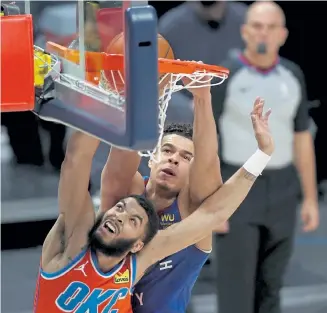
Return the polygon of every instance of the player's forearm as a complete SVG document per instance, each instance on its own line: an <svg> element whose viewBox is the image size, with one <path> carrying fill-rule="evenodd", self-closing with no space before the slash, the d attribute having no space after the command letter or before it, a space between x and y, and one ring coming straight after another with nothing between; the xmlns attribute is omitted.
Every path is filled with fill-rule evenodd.
<svg viewBox="0 0 327 313"><path fill-rule="evenodd" d="M294 146L295 164L297 168L300 177L303 193L306 200L312 200L316 201L317 199L316 177L315 166L315 160L313 143L312 136L309 131L297 133L294 138Z"/></svg>
<svg viewBox="0 0 327 313"><path fill-rule="evenodd" d="M126 193L129 189L133 178L138 169L141 159L141 158L136 151L123 150L118 148L112 147L106 163L103 169L101 177L101 207L106 208L111 207L116 200L126 195Z"/></svg>
<svg viewBox="0 0 327 313"><path fill-rule="evenodd" d="M100 142L99 139L96 138L86 134L79 131L75 131L71 136L68 141L68 144L66 150L65 161L76 161L76 162L83 159L88 159L93 158L98 147Z"/></svg>
<svg viewBox="0 0 327 313"><path fill-rule="evenodd" d="M194 116L193 131L194 153L194 159L193 159L190 171L190 192L191 200L195 203L200 203L204 199L210 195L222 185L222 181L220 169L220 164L218 154L218 142L215 122L212 109L211 98L211 94L209 93L207 98L194 98Z"/></svg>
<svg viewBox="0 0 327 313"><path fill-rule="evenodd" d="M204 161L206 164L216 158L218 151L218 142L217 137L216 126L213 113L211 99L211 95L212 94L208 93L208 97L202 98L194 97L194 112L193 133L193 137L195 156L195 161L198 160L203 164Z"/></svg>
<svg viewBox="0 0 327 313"><path fill-rule="evenodd" d="M140 164L141 158L137 152L138 151L133 151L120 149L113 146L110 152L106 163L103 169L101 179L102 183L107 183L119 176L122 180L129 179L130 182L137 171Z"/></svg>
<svg viewBox="0 0 327 313"><path fill-rule="evenodd" d="M71 135L69 139L66 151L64 162L62 163L60 179L60 185L65 185L65 188L75 188L79 185L78 181L83 181L86 186L88 186L90 173L92 164L92 161L99 144L99 140L81 132L77 131ZM74 185L70 187L70 181Z"/></svg>
<svg viewBox="0 0 327 313"><path fill-rule="evenodd" d="M60 211L64 214L68 210L73 210L75 211L82 208L86 198L89 196L88 191L88 187L92 165L92 161L99 143L99 140L80 132L73 133L68 142L65 158L61 168L59 184L59 195L58 195Z"/></svg>

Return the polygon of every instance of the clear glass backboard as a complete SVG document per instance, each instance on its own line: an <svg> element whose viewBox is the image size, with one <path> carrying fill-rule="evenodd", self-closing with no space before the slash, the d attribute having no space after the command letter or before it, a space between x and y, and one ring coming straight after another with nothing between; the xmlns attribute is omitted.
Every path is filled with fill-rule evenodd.
<svg viewBox="0 0 327 313"><path fill-rule="evenodd" d="M154 8L147 5L146 1L25 1L25 13L31 12L38 35L35 38L35 45L43 45L48 52L57 54L60 60L62 69L59 81L55 81L55 100L48 103L40 108L39 114L42 118L59 122L90 133L111 144L129 149L140 150L150 150L155 147L159 136L158 123L158 74L157 33L157 17ZM117 65L103 63L103 53L124 55L122 70L114 72L109 69Z"/></svg>

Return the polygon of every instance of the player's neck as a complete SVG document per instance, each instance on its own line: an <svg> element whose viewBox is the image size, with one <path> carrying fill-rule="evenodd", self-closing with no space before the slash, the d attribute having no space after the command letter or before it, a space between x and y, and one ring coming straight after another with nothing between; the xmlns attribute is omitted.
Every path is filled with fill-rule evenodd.
<svg viewBox="0 0 327 313"><path fill-rule="evenodd" d="M177 197L173 196L158 186L150 180L148 181L146 188L146 197L150 200L151 200L154 205L155 209L158 211L162 210L168 207L173 203L176 198Z"/></svg>
<svg viewBox="0 0 327 313"><path fill-rule="evenodd" d="M256 52L245 49L243 55L250 64L258 68L263 69L268 69L274 66L278 57L278 55L272 54L260 54Z"/></svg>
<svg viewBox="0 0 327 313"><path fill-rule="evenodd" d="M103 273L106 273L113 269L116 265L120 263L125 256L115 257L109 257L98 251L96 251L97 262L100 269Z"/></svg>

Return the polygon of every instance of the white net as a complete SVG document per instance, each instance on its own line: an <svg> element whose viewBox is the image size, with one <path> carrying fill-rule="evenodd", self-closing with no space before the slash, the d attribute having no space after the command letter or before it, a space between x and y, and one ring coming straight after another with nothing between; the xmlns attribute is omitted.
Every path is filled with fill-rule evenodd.
<svg viewBox="0 0 327 313"><path fill-rule="evenodd" d="M168 106L171 99L172 93L184 89L201 88L207 86L214 86L222 84L228 76L223 73L216 73L204 71L198 71L198 70L191 74L174 74L168 73L161 76L158 81L159 89L159 100L158 98L159 114L158 122L159 128L159 136L157 144L154 150L150 151L139 151L139 155L143 157L150 157L155 162L159 161L157 152L164 134L164 130ZM120 71L102 71L99 85L101 89L117 95L121 98L124 98L124 77ZM183 85L180 83L183 78L188 78L189 84Z"/></svg>

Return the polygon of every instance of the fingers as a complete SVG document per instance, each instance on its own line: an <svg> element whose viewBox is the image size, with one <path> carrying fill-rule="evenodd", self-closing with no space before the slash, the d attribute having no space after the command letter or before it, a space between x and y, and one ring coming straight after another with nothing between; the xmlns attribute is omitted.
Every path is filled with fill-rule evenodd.
<svg viewBox="0 0 327 313"><path fill-rule="evenodd" d="M262 97L257 97L254 103L252 112L250 113L252 114L256 114L260 116L261 117L263 109L264 103L264 99L260 98Z"/></svg>
<svg viewBox="0 0 327 313"><path fill-rule="evenodd" d="M303 221L303 226L302 228L304 232L309 232L313 230L314 230L312 220L311 221L310 217L306 216L308 217L303 218L302 223Z"/></svg>
<svg viewBox="0 0 327 313"><path fill-rule="evenodd" d="M204 76L200 76L195 79L191 79L187 77L183 77L182 80L185 86L186 85L190 85L189 87L193 86L200 87L203 85L205 87L209 85L210 85L211 81L213 78L213 76L211 75L202 75ZM188 62L202 64L204 63L202 61L198 61L193 60Z"/></svg>
<svg viewBox="0 0 327 313"><path fill-rule="evenodd" d="M259 119L260 118L263 118L264 121L268 121L270 115L272 111L273 110L269 109L268 110L263 116L264 104L265 106L265 101L263 98L259 97L257 97L254 103L252 113L251 111L251 116L253 115L257 115Z"/></svg>
<svg viewBox="0 0 327 313"><path fill-rule="evenodd" d="M259 101L257 105L257 114L261 117L262 117L264 104L264 99L260 98L259 97Z"/></svg>
<svg viewBox="0 0 327 313"><path fill-rule="evenodd" d="M182 77L182 81L184 85L185 86L186 86L190 84L192 82L190 78L186 77Z"/></svg>
<svg viewBox="0 0 327 313"><path fill-rule="evenodd" d="M264 120L267 121L269 120L269 116L271 115L272 109L271 108L269 109L268 110L264 115Z"/></svg>
<svg viewBox="0 0 327 313"><path fill-rule="evenodd" d="M258 122L258 115L256 114L251 113L251 120L253 124L254 128L257 124Z"/></svg>
<svg viewBox="0 0 327 313"><path fill-rule="evenodd" d="M316 230L319 224L319 220L318 217L314 216L309 213L304 213L306 214L302 214L303 231L306 232L310 232Z"/></svg>

